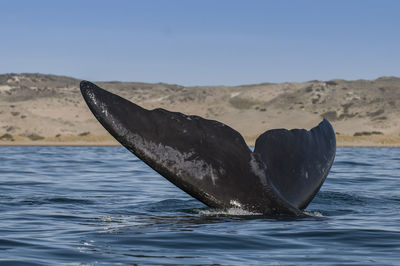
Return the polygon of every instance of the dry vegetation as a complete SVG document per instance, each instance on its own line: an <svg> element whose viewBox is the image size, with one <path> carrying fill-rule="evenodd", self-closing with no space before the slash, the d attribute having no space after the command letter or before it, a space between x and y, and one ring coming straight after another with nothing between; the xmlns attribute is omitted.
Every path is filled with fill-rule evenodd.
<svg viewBox="0 0 400 266"><path fill-rule="evenodd" d="M164 108L169 110L198 115L223 122L240 132L251 145L258 135L271 128L305 128L309 129L319 123L324 116L331 121L337 133L338 144L346 146L400 146L400 79L395 77L382 77L372 81L364 80L351 81L339 80L273 84L268 83L230 87L218 86L185 87L177 85L159 83L155 84L132 82L96 82L101 86L147 108ZM117 144L100 125L89 111L79 92L79 80L70 77L36 74L0 74L0 145L30 145L34 144L71 145L112 145Z"/></svg>

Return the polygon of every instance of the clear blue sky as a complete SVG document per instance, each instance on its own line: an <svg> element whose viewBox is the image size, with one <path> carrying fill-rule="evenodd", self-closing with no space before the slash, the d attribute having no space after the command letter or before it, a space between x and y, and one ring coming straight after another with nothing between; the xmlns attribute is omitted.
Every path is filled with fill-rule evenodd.
<svg viewBox="0 0 400 266"><path fill-rule="evenodd" d="M233 85L264 82L303 81L316 79L327 80L336 78L353 79L372 79L385 75L400 76L400 1L335 0L329 1L232 1L205 0L121 1L71 1L40 1L0 0L0 73L40 72L71 76L95 81L110 80L175 83L186 85Z"/></svg>

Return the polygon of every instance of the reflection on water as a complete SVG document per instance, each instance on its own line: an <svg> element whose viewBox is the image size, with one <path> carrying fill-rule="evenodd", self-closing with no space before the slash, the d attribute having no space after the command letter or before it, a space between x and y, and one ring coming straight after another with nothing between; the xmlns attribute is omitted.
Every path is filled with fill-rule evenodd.
<svg viewBox="0 0 400 266"><path fill-rule="evenodd" d="M247 212L239 209L218 210L208 208L169 183L124 149L120 147L0 147L0 238L1 264L11 263L28 265L89 264L105 265L142 263L159 264L312 264L395 264L400 260L400 176L400 149L382 148L339 148L334 165L324 185L306 211L306 215L297 218L281 216L270 217Z"/></svg>

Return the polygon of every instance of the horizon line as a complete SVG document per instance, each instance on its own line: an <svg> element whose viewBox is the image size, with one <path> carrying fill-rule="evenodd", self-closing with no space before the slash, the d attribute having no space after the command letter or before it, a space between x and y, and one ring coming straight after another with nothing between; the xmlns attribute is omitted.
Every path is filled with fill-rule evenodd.
<svg viewBox="0 0 400 266"><path fill-rule="evenodd" d="M220 86L229 87L233 87L248 86L268 84L273 84L296 83L319 82L337 81L337 80L349 82L362 81L375 81L379 79L392 78L396 79L400 79L400 76L388 75L380 76L374 79L358 78L360 79L352 79L334 78L327 80L312 79L303 81L292 81L270 82L266 81L262 82L251 83L234 85L226 85L222 84L214 85L184 85L177 83L170 83L161 81L155 82L138 81L128 80L95 80L76 77L67 75L59 74L48 73L34 72L9 72L7 73L0 73L0 76L5 75L37 75L52 76L70 78L78 80L86 80L94 82L107 83L119 82L120 83L137 83L156 84L160 84L175 85L185 87L222 87Z"/></svg>

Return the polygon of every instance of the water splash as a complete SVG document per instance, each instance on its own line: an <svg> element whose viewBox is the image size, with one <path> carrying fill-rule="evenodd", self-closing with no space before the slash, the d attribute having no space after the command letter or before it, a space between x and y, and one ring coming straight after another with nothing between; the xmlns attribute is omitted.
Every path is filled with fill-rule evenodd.
<svg viewBox="0 0 400 266"><path fill-rule="evenodd" d="M260 213L256 213L252 212L239 208L231 208L227 209L213 209L201 210L197 210L199 214L206 216L261 216L264 214Z"/></svg>
<svg viewBox="0 0 400 266"><path fill-rule="evenodd" d="M305 215L306 215L314 217L325 217L321 212L317 211L303 211Z"/></svg>

